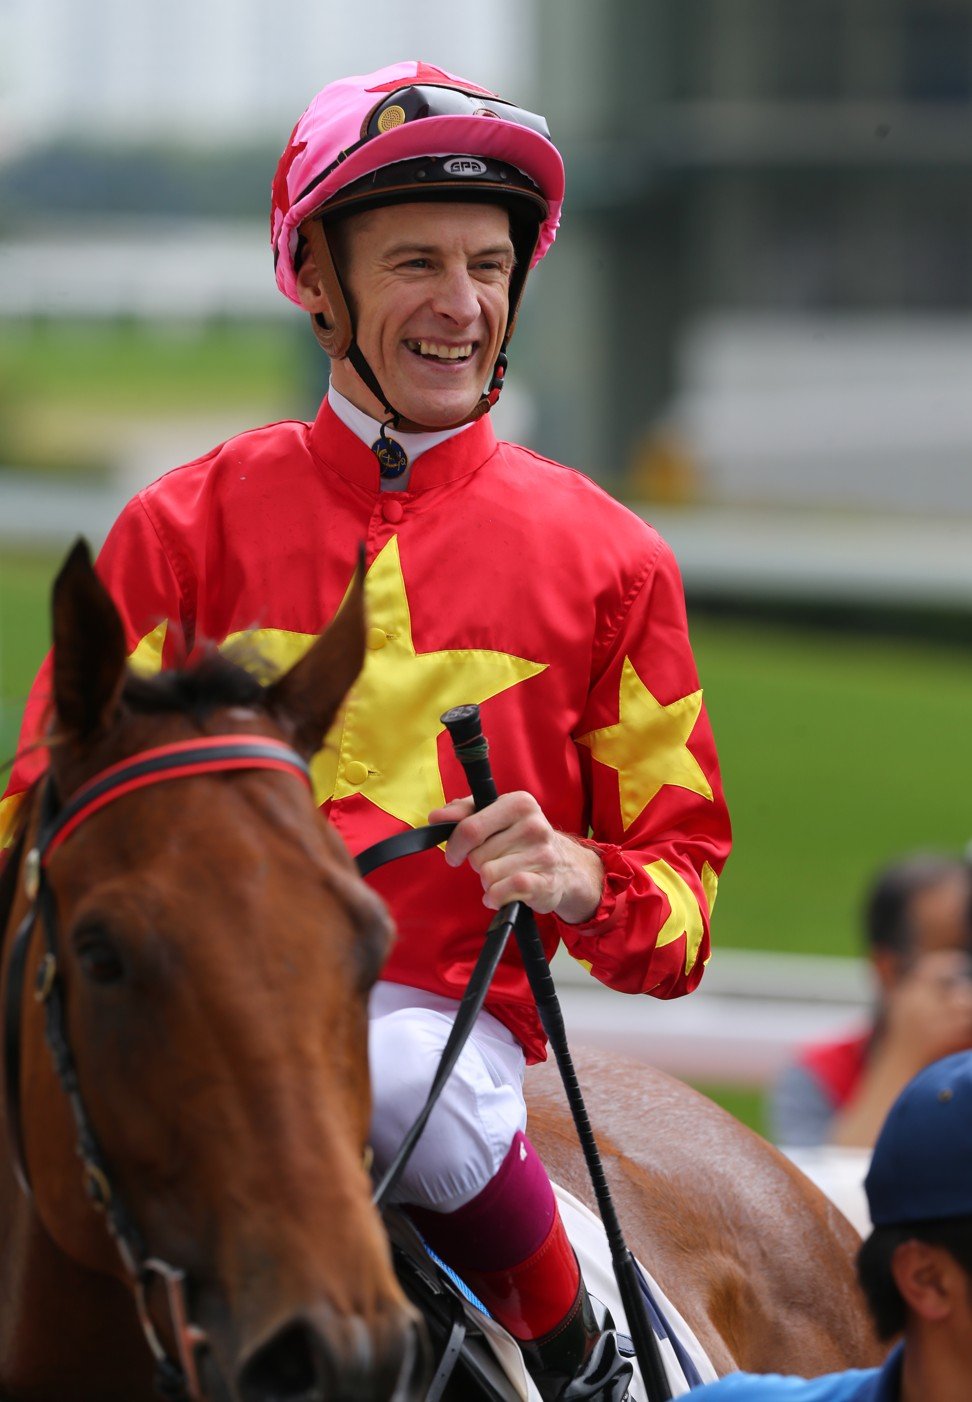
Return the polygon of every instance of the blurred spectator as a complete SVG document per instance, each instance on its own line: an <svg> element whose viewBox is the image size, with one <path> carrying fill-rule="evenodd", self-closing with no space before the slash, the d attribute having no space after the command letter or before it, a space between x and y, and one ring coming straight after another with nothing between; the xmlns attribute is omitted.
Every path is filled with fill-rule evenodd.
<svg viewBox="0 0 972 1402"><path fill-rule="evenodd" d="M972 1046L972 866L960 858L937 854L910 855L886 869L876 880L866 905L868 953L879 992L872 1026L854 1036L807 1046L781 1075L771 1093L769 1109L770 1137L787 1148L828 1144L870 1148L895 1096L917 1071L934 1060Z"/></svg>
<svg viewBox="0 0 972 1402"><path fill-rule="evenodd" d="M881 1368L850 1371L809 1380L775 1375L734 1374L691 1392L688 1397L743 1402L962 1402L972 1397L972 1054L964 1052L933 1063L910 1082L894 1104L879 1135L865 1185L874 1229L858 1253L858 1274L879 1336L887 1341L904 1334Z"/></svg>

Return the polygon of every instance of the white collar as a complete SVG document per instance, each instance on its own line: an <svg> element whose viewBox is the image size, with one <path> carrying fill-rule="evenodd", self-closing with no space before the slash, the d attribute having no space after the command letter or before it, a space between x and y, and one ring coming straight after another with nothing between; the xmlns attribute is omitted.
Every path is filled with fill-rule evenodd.
<svg viewBox="0 0 972 1402"><path fill-rule="evenodd" d="M390 431L385 434L400 443L407 455L409 466L399 478L381 480L382 490L402 490L406 488L415 462L422 453L471 427L471 423L458 426L437 431L415 432ZM382 421L374 418L357 407L330 384L327 393L327 398L332 410L345 426L370 448L377 440L382 430Z"/></svg>

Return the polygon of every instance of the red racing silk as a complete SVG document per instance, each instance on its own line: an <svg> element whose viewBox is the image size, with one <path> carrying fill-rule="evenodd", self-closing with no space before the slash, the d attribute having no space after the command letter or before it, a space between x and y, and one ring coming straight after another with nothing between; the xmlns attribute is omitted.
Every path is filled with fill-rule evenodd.
<svg viewBox="0 0 972 1402"><path fill-rule="evenodd" d="M543 915L538 924L549 956L561 941L598 979L621 991L672 998L696 987L710 952L709 918L731 838L714 743L689 642L681 581L671 550L654 530L581 473L496 439L488 417L427 451L413 465L408 491L381 492L376 458L324 403L315 423L282 422L244 433L146 488L125 508L105 543L97 568L121 608L133 665L149 671L181 663L209 643L255 651L268 677L294 662L326 627L349 588L360 542L366 549L367 663L312 768L317 798L353 853L397 832L426 823L429 811L468 790L438 716L451 706L479 701L498 789L532 792L555 828L593 843L606 866L603 899L591 922L577 927ZM384 976L449 997L461 997L489 919L476 873L448 867L438 849L382 869L369 878L390 906L399 933ZM543 1058L545 1042L517 953L510 943L485 1006L517 1035L531 1060ZM21 743L42 736L51 683L45 666L30 695ZM37 749L16 764L4 804L8 816L45 761Z"/></svg>

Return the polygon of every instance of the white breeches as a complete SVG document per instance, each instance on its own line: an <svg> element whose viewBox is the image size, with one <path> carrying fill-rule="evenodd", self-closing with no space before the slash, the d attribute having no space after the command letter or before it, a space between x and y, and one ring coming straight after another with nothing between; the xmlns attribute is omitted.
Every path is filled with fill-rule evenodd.
<svg viewBox="0 0 972 1402"><path fill-rule="evenodd" d="M416 1204L433 1210L454 1211L475 1197L495 1175L508 1152L515 1133L526 1128L526 1111L522 1087L525 1059L520 1043L503 1024L485 1010L480 1015L391 1196L392 1201ZM424 1103L459 1006L458 1002L403 985L379 982L372 991L369 1008L369 1055L373 1100L371 1135L377 1177L388 1166Z"/></svg>

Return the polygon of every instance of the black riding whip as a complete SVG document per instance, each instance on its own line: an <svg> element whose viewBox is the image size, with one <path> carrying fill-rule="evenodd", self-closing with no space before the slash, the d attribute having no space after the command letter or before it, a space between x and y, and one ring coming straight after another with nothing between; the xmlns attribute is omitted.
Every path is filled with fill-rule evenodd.
<svg viewBox="0 0 972 1402"><path fill-rule="evenodd" d="M646 1314L634 1259L626 1244L610 1192L596 1141L570 1054L561 1008L542 942L531 910L520 902L502 908L511 920L522 960L544 1030L554 1052L579 1141L582 1148L611 1253L612 1263L642 1377L648 1390L650 1402L671 1402L672 1395L657 1339ZM440 718L450 734L456 756L465 770L476 810L486 807L498 798L488 755L488 746L482 731L478 704L470 704L450 709Z"/></svg>

